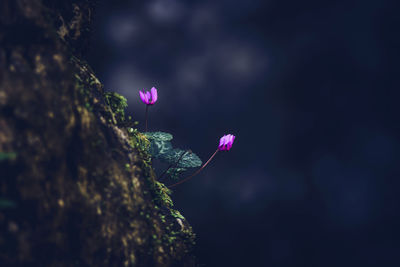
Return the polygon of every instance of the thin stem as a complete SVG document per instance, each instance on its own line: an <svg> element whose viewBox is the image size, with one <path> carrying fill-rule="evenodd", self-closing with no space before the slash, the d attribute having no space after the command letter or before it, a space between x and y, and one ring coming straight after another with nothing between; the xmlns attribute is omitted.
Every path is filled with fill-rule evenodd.
<svg viewBox="0 0 400 267"><path fill-rule="evenodd" d="M178 185L187 181L202 171L208 164L217 153L219 150L218 148L214 153L204 165L198 170L193 174L186 178L172 185L168 186L170 188L174 187Z"/></svg>
<svg viewBox="0 0 400 267"><path fill-rule="evenodd" d="M146 105L145 120L145 132L147 132L148 126L148 109L149 105Z"/></svg>
<svg viewBox="0 0 400 267"><path fill-rule="evenodd" d="M182 158L188 151L183 151L180 156L178 160L174 163L170 165L169 166L160 176L158 180L159 181L161 181L162 177L166 174L169 169L173 167L174 169L178 164L179 162Z"/></svg>

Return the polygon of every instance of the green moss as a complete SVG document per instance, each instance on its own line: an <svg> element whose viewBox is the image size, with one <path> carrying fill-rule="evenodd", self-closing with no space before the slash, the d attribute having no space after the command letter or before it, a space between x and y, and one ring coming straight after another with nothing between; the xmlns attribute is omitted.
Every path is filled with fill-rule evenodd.
<svg viewBox="0 0 400 267"><path fill-rule="evenodd" d="M17 153L13 152L0 152L0 161L5 160L12 160L16 158L17 157Z"/></svg>
<svg viewBox="0 0 400 267"><path fill-rule="evenodd" d="M170 196L171 192L164 184L159 182L154 179L154 173L152 170L151 161L151 157L148 152L150 145L150 143L146 136L140 133L136 129L128 128L128 132L130 135L130 145L138 150L139 154L142 158L142 169L146 172L147 182L149 186L153 199L156 208L154 209L159 210L158 206L171 208L174 205Z"/></svg>
<svg viewBox="0 0 400 267"><path fill-rule="evenodd" d="M172 209L171 210L171 215L176 218L178 218L184 220L186 219L181 215L179 211Z"/></svg>
<svg viewBox="0 0 400 267"><path fill-rule="evenodd" d="M174 243L176 240L177 239L176 232L172 231L170 235L164 235L163 240L165 242L169 245L175 244Z"/></svg>
<svg viewBox="0 0 400 267"><path fill-rule="evenodd" d="M162 215L160 216L162 223L166 223L166 218L165 220L166 216L164 215Z"/></svg>
<svg viewBox="0 0 400 267"><path fill-rule="evenodd" d="M126 163L125 166L125 170L128 171L129 171L131 167L129 163Z"/></svg>
<svg viewBox="0 0 400 267"><path fill-rule="evenodd" d="M86 84L85 81L83 81L82 77L77 74L75 74L76 82L75 87L80 94L83 99L84 105L85 108L90 111L93 111L93 105L92 101L93 97L91 96L90 91L85 85Z"/></svg>
<svg viewBox="0 0 400 267"><path fill-rule="evenodd" d="M146 136L135 129L128 129L128 133L130 134L130 140L131 146L136 148L143 159L142 168L145 172L146 179L155 207L162 223L165 224L165 231L162 238L162 242L167 246L168 246L178 249L174 246L178 240L185 242L190 248L194 243L195 236L192 231L191 227L186 224L184 229L180 231L171 231L175 226L177 218L184 221L185 219L179 211L172 209L173 205L173 202L171 198L171 190L164 184L154 179L154 173L152 172L151 157L149 154L149 149L150 143ZM168 209L169 213L161 213L159 207L163 207Z"/></svg>
<svg viewBox="0 0 400 267"><path fill-rule="evenodd" d="M131 128L127 128L127 130L129 134L130 140L130 144L132 147L137 149L140 153L143 159L148 163L150 163L151 156L148 152L150 147L150 142L146 137L146 136L139 132L135 129ZM149 167L151 166L146 166Z"/></svg>
<svg viewBox="0 0 400 267"><path fill-rule="evenodd" d="M16 207L16 203L10 200L2 198L0 198L0 209L16 208L14 207Z"/></svg>
<svg viewBox="0 0 400 267"><path fill-rule="evenodd" d="M127 99L123 96L117 93L113 92L108 92L104 93L105 100L107 104L115 115L115 119L117 120L117 123L121 123L125 122L125 109L126 109L128 105L127 103Z"/></svg>
<svg viewBox="0 0 400 267"><path fill-rule="evenodd" d="M186 220L179 211L172 209L173 203L171 196L171 190L165 185L155 179L155 175L152 166L152 158L149 153L150 147L150 142L148 138L130 125L127 126L126 121L132 121L131 116L128 116L124 113L127 106L126 98L116 93L105 93L104 96L107 104L110 109L111 117L115 124L127 131L129 138L129 143L132 148L136 150L141 162L140 167L143 172L143 176L146 178L146 182L148 189L143 191L143 195L150 195L154 205L154 213L149 213L141 211L138 213L151 223L154 215L159 216L159 221L164 226L160 229L161 225L154 224L155 232L150 236L154 247L161 245L169 248L172 254L181 253L182 249L190 249L194 243L195 236L190 226L186 223L182 229L178 231L171 230L176 228L179 220ZM128 163L124 164L126 172L130 170L132 166ZM153 248L149 248L149 254L153 253Z"/></svg>
<svg viewBox="0 0 400 267"><path fill-rule="evenodd" d="M170 196L171 192L164 184L157 181L154 181L153 188L152 187L153 195L153 199L155 204L157 205L164 206L170 208L174 205Z"/></svg>

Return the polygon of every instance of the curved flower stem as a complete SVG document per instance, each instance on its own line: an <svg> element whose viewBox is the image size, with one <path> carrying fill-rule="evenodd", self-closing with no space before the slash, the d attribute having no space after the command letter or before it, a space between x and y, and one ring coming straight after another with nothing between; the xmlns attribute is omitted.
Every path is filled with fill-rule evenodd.
<svg viewBox="0 0 400 267"><path fill-rule="evenodd" d="M179 158L175 163L170 165L160 176L158 180L159 181L161 181L162 177L166 174L169 169L173 167L174 169L178 164L179 162L182 158L188 151L183 151Z"/></svg>
<svg viewBox="0 0 400 267"><path fill-rule="evenodd" d="M214 153L204 165L198 170L193 174L186 178L176 183L169 186L167 187L170 188L174 187L176 186L187 181L202 171L208 164L217 153L219 150L218 148Z"/></svg>
<svg viewBox="0 0 400 267"><path fill-rule="evenodd" d="M145 120L145 132L147 132L148 126L148 109L149 105L146 105Z"/></svg>

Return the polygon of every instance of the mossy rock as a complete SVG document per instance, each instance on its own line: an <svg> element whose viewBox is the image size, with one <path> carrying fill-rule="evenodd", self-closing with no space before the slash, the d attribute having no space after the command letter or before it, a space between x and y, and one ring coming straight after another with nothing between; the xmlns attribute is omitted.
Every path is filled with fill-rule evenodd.
<svg viewBox="0 0 400 267"><path fill-rule="evenodd" d="M174 210L169 190L162 184L156 181L147 149L149 142L144 135L119 123L127 119L124 110L126 103L125 99L114 94L105 94L104 88L82 56L87 51L91 17L96 2L89 0L59 0L55 1L39 0L26 1L18 0L2 0L0 4L0 105L0 197L3 206L0 211L0 266L195 266L196 262L192 252L194 240L194 235L188 222Z"/></svg>

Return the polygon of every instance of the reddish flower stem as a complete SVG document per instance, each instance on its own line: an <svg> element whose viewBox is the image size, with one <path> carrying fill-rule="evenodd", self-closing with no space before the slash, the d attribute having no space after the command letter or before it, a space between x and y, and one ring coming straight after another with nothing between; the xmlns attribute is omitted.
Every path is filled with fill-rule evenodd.
<svg viewBox="0 0 400 267"><path fill-rule="evenodd" d="M146 105L145 120L145 132L147 132L148 126L148 109L149 105Z"/></svg>
<svg viewBox="0 0 400 267"><path fill-rule="evenodd" d="M218 148L214 153L204 165L198 170L193 174L186 178L172 185L168 186L170 188L174 187L187 181L202 171L208 164L217 153L219 150Z"/></svg>

